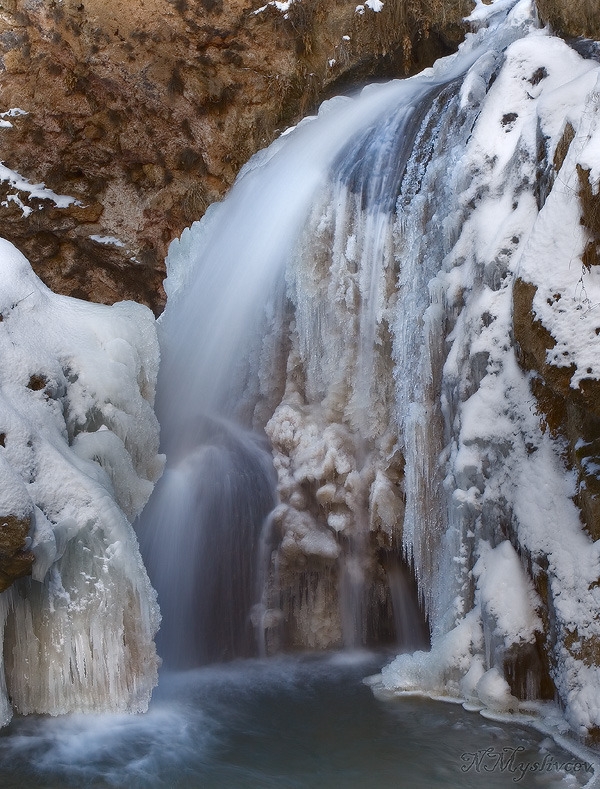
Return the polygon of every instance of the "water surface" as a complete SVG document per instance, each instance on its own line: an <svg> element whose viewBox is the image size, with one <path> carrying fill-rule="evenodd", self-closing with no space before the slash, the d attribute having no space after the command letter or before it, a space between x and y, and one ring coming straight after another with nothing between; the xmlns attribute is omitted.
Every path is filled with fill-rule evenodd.
<svg viewBox="0 0 600 789"><path fill-rule="evenodd" d="M459 706L420 698L404 698L393 701L378 701L361 679L380 668L382 656L340 654L327 657L297 657L244 661L162 676L147 716L110 715L18 718L0 734L0 786L4 789L83 787L103 788L238 789L427 789L435 787L579 787L592 777L580 760L564 751L549 738L523 726L492 722ZM517 765L529 766L524 776ZM557 765L567 762L566 771Z"/></svg>

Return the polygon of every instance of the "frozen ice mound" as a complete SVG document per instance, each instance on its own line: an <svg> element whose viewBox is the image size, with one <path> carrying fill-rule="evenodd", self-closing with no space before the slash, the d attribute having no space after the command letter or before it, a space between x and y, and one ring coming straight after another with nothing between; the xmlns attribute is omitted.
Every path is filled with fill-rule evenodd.
<svg viewBox="0 0 600 789"><path fill-rule="evenodd" d="M22 714L145 710L157 678L158 660L153 640L160 618L155 595L142 562L131 522L147 501L164 463L158 452L158 423L152 410L159 355L153 316L147 308L128 301L108 307L54 294L35 275L26 259L9 242L0 239L0 520L13 516L31 524L25 546L35 556L31 577L21 578L0 595L0 631L4 645L0 653L0 724L8 723L14 710Z"/></svg>

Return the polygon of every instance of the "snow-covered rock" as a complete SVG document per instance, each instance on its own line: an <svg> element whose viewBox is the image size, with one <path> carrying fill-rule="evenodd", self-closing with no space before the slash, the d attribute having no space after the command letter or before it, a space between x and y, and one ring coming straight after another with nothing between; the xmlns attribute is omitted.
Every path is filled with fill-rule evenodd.
<svg viewBox="0 0 600 789"><path fill-rule="evenodd" d="M29 526L24 546L34 558L30 577L23 577L0 595L0 655L0 723L10 719L11 710L55 714L74 711L145 710L156 679L158 662L153 641L159 620L156 598L144 569L130 521L141 511L162 469L162 458L158 453L158 425L152 409L159 354L152 313L146 308L126 301L108 308L53 294L32 271L28 262L8 241L0 240L0 519L0 536L11 518Z"/></svg>

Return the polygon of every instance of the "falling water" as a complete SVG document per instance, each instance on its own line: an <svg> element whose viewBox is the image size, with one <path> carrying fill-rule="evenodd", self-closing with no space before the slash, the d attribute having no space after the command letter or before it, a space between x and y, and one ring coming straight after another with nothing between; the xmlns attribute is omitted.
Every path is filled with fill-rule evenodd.
<svg viewBox="0 0 600 789"><path fill-rule="evenodd" d="M434 80L425 77L421 82L393 83L366 94L360 101L343 100L324 111L318 121L300 126L285 145L280 142L253 160L223 205L214 206L194 235L193 250L185 251L186 238L170 252L169 306L161 322L162 356L157 405L168 466L139 528L140 540L154 584L158 589L164 621L161 649L165 656L187 663L247 653L250 648L246 636L251 603L255 602L257 551L264 520L275 504L275 479L269 449L260 437L260 412L272 412L282 392L275 381L260 380L271 357L284 329L285 303L282 278L316 194L326 183L331 166L340 171L339 179L351 183L351 191L366 190L360 199L380 211L370 211L365 237L369 239L362 256L377 261L390 234L390 214L404 162L372 186L358 170L364 160L368 170L387 174L381 160L393 156L422 96L436 89ZM361 321L368 339L378 301L376 270ZM365 139L379 139L375 129L379 116L388 116L390 104L394 109L384 122L380 147L371 143L365 150ZM361 386L370 378L370 341L365 343ZM180 258L190 258L184 271Z"/></svg>
<svg viewBox="0 0 600 789"><path fill-rule="evenodd" d="M477 61L489 79L504 45L519 33L509 27L491 57L484 33L473 35L460 54L413 78L367 88L356 98L337 98L248 163L225 201L215 206L171 247L167 263L168 306L159 323L162 355L157 404L167 468L139 525L140 543L164 613L160 650L168 662L190 665L254 652L252 622L258 631L259 652L288 647L327 648L393 639L403 629L398 589L409 565L416 569L422 605L431 613L439 596L432 581L441 561L440 481L432 464L442 440L442 418L433 394L438 388L442 310L426 287L441 257L427 258L416 237L423 232L443 250L452 232L436 223L430 199L438 192L435 176L443 162L427 167L444 146L455 156L469 133L476 110L463 107L458 92L463 74ZM420 217L430 211L430 223L397 221L396 204L402 212ZM425 619L413 594L410 616ZM445 206L452 198L452 183L439 198ZM384 565L402 568L387 576Z"/></svg>

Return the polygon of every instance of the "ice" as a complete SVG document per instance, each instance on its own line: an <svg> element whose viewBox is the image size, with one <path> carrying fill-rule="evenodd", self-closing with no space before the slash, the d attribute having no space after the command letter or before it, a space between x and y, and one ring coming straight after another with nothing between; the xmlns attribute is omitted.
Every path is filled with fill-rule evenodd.
<svg viewBox="0 0 600 789"><path fill-rule="evenodd" d="M543 431L526 375L519 368L513 346L511 319L512 283L517 275L537 285L534 310L558 341L547 360L559 364L577 364L571 386L586 376L596 376L596 339L592 306L597 301L595 273L584 274L578 264L585 242L576 190L575 164L587 161L593 171L597 146L595 100L598 66L533 26L494 63L491 51L471 68L460 91L463 113L479 102L481 108L459 155L450 148L440 158L442 174L436 177L435 158L420 182L420 193L436 191L435 218L446 234L428 235L427 204L398 219L403 241L400 280L407 290L416 277L423 277L412 302L416 311L409 322L400 314L397 322L399 414L404 421L407 501L403 540L413 555L426 598L434 638L431 653L399 657L382 675L385 687L401 689L418 685L491 708L514 709L517 703L505 686L506 655L523 643L533 644L542 626L540 600L525 569L524 556L535 562L547 560L554 618L552 624L561 634L551 658L552 676L571 726L580 733L597 725L593 667L559 645L568 632L577 631L594 641L596 629L585 612L596 609L594 578L598 574L597 550L583 531L573 502L574 478L562 463L562 444ZM536 163L540 135L547 140L549 161L564 130L565 113L577 131L558 178L549 184L547 195L534 192L540 177ZM448 334L437 359L420 351L431 348L427 319L438 298L446 307ZM426 432L439 393L445 446L428 462L433 439ZM430 506L417 510L430 492L435 473L443 475L440 521ZM474 640L464 625L478 619L483 638ZM408 261L427 259L429 270L407 268ZM432 536L439 534L437 560L431 563ZM454 207L443 200L452 187L459 194ZM482 68L496 70L496 80L482 79ZM405 376L421 358L419 378ZM522 3L511 16L513 21L525 11ZM561 363L560 354L568 347L569 361ZM562 293L558 308L551 294Z"/></svg>
<svg viewBox="0 0 600 789"><path fill-rule="evenodd" d="M581 377L596 375L596 274L566 263L581 255L586 241L574 185L577 162L595 174L598 160L595 101L598 64L584 60L566 45L538 28L531 3L495 3L475 15L485 24L467 41L453 64L437 63L431 73L438 90L426 100L414 81L413 151L400 167L397 220L381 196L376 178L362 183L348 146L342 170L349 180L334 178L316 202L288 273L288 293L295 307L285 396L267 426L274 447L281 498L296 510L299 523L311 507L307 489L317 483L316 502L335 509L325 519L310 514L316 531L324 520L334 535L353 535L353 549L344 560L354 563L365 527L389 535L392 544L400 532L406 557L413 563L434 641L431 652L402 655L382 675L385 688L464 697L495 710L515 710L519 703L506 683L518 650L533 649L545 626L534 581L539 557L546 557L558 642L549 665L569 722L577 732L596 726L593 685L584 659L559 649L572 627L593 641L597 629L585 612L596 609L597 552L583 531L572 498L574 476L563 466L561 442L543 431L527 375L519 368L512 338L512 283L517 275L539 285L534 307L558 341L548 361L554 361L568 347L570 364L576 358L575 387ZM545 139L550 163L564 129L565 112L577 131L559 179L543 182L539 161L540 139ZM392 153L393 128L401 124L399 111L390 111L390 137L382 125L373 139L388 163L406 154ZM341 448L323 444L329 425L344 435L346 465L336 462ZM397 489L388 460L395 451L403 457L402 487ZM535 668L522 680L524 696L539 693L540 676ZM342 497L345 473L360 480L355 499ZM549 305L551 289L564 292L567 311ZM360 151L374 173L380 172L377 155ZM381 185L381 195L394 193L392 183ZM489 35L490 45L483 54L480 43Z"/></svg>
<svg viewBox="0 0 600 789"><path fill-rule="evenodd" d="M515 711L519 709L519 700L510 693L510 688L506 680L502 674L497 668L493 667L484 673L476 684L476 691L478 700L488 709L494 712Z"/></svg>
<svg viewBox="0 0 600 789"><path fill-rule="evenodd" d="M509 541L505 540L493 549L487 541L481 541L479 545L479 557L473 568L473 574L477 581L477 599L485 619L490 622L493 629L492 636L501 648L508 648L513 644L523 641L534 642L536 633L542 633L542 622L537 612L541 607L541 601L523 567L515 550Z"/></svg>
<svg viewBox="0 0 600 789"><path fill-rule="evenodd" d="M160 619L156 599L145 572L130 521L143 507L163 466L158 452L158 425L152 410L159 352L152 314L145 308L130 302L107 307L55 295L36 277L25 258L8 242L0 239L0 362L3 374L0 390L1 469L0 512L30 522L30 546L35 558L31 578L22 578L0 596L0 613L4 660L0 677L2 723L9 719L13 709L23 714L99 711L141 711L146 709L157 675L158 662L153 640Z"/></svg>

